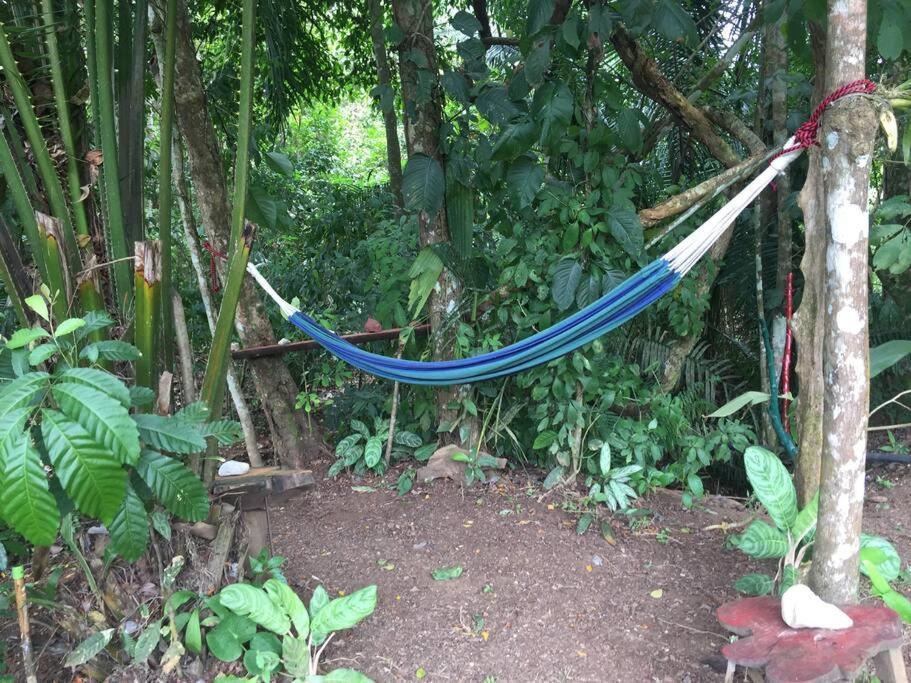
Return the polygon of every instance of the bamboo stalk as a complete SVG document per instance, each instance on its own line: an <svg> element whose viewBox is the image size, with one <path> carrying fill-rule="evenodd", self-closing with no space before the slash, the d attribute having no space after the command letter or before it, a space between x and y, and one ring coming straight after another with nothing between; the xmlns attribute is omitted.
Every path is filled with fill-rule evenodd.
<svg viewBox="0 0 911 683"><path fill-rule="evenodd" d="M35 212L41 246L48 273L48 279L46 283L52 292L54 311L58 321L67 318L69 311L68 303L72 298L72 293L70 289L70 278L67 269L67 263L60 253L61 233L60 221L54 217L39 212Z"/></svg>
<svg viewBox="0 0 911 683"><path fill-rule="evenodd" d="M244 0L243 7L241 77L236 162L235 168L231 239L229 245L229 263L224 291L200 397L209 405L211 419L217 419L221 415L227 369L230 359L230 343L235 315L255 232L255 226L244 219L249 173L249 147L251 131L253 64L255 41L256 0ZM214 478L215 457L210 457L205 464L203 481L209 484ZM217 455L217 445L213 439L209 439L209 456Z"/></svg>
<svg viewBox="0 0 911 683"><path fill-rule="evenodd" d="M176 0L167 0L165 22L165 34L164 61L161 68L161 87L160 144L159 189L159 238L161 242L161 251L162 288L165 293L171 292L171 216L173 200L172 187L172 146L174 122L174 84L176 52L177 6ZM163 305L162 315L164 339L172 339L174 335L174 320L171 308L171 298L166 295L161 298ZM165 367L170 371L173 366L173 346L165 343Z"/></svg>
<svg viewBox="0 0 911 683"><path fill-rule="evenodd" d="M30 92L20 72L2 24L0 24L0 63L11 91L37 167L51 211L60 222L62 228L59 232L58 238L61 242L69 270L74 273L82 269L64 194L39 123L31 103Z"/></svg>
<svg viewBox="0 0 911 683"><path fill-rule="evenodd" d="M48 274L35 217L34 210L20 172L20 168L15 162L12 151L4 135L0 134L0 168L7 183L7 187L33 255L34 260L43 281L48 283Z"/></svg>
<svg viewBox="0 0 911 683"><path fill-rule="evenodd" d="M28 294L23 288L20 275L24 270L5 219L0 214L0 279L17 315L21 327L30 327L31 325L24 303L24 299Z"/></svg>
<svg viewBox="0 0 911 683"><path fill-rule="evenodd" d="M20 646L22 654L23 666L26 676L27 683L37 683L36 669L32 655L32 650L24 574L24 568L20 565L16 565L12 570L18 621L20 633Z"/></svg>
<svg viewBox="0 0 911 683"><path fill-rule="evenodd" d="M107 234L112 260L117 261L113 267L117 306L123 313L128 309L131 290L129 263L119 260L129 256L124 219L119 174L118 150L115 121L112 51L112 25L113 19L112 0L98 0L94 7L94 32L89 26L87 33L94 33L95 53L95 79L94 92L97 96L96 112L97 118L96 124L100 132L104 171L103 176L107 206ZM87 1L87 18L90 12Z"/></svg>
<svg viewBox="0 0 911 683"><path fill-rule="evenodd" d="M134 269L135 304L136 312L135 320L134 343L142 355L135 363L136 384L155 390L158 386L158 332L160 328L160 298L162 290L161 279L160 243L156 241L134 242L135 263Z"/></svg>
<svg viewBox="0 0 911 683"><path fill-rule="evenodd" d="M39 195L36 180L30 164L28 164L24 146L18 130L12 120L9 110L5 106L0 106L0 114L3 118L4 128L9 138L9 145L18 168L21 174L23 184L27 190L29 196L33 202L39 199Z"/></svg>

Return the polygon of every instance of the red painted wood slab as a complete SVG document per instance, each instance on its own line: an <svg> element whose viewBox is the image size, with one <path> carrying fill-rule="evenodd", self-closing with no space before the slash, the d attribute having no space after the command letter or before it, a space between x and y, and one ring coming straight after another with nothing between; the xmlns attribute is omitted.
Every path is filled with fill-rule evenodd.
<svg viewBox="0 0 911 683"><path fill-rule="evenodd" d="M771 597L759 597L742 599L724 604L716 612L718 620L727 630L744 637L723 647L722 652L729 661L742 666L764 669L767 683L827 683L831 681L852 680L868 659L883 651L900 647L903 641L902 626L897 614L889 608L880 606L852 606L841 608L854 620L854 627L844 630L808 629L791 629L781 620L779 599Z"/></svg>

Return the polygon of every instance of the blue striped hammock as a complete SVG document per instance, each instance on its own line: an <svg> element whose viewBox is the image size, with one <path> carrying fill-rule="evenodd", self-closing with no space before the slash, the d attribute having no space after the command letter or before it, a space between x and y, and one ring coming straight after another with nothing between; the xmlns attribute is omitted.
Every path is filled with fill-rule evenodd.
<svg viewBox="0 0 911 683"><path fill-rule="evenodd" d="M369 374L409 384L426 385L448 385L478 382L518 373L570 353L623 324L674 288L763 189L801 153L803 149L793 149L793 138L785 146L786 153L772 159L768 167L728 203L663 257L657 259L630 277L593 303L548 328L508 346L483 354L463 359L425 362L389 357L369 352L344 340L280 297L252 263L246 269L276 303L290 322L338 358Z"/></svg>

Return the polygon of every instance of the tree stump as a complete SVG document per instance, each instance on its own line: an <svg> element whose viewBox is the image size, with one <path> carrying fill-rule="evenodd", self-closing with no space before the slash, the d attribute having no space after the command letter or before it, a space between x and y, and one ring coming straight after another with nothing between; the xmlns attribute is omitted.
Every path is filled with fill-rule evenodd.
<svg viewBox="0 0 911 683"><path fill-rule="evenodd" d="M902 626L898 615L888 607L859 605L841 608L854 620L854 627L842 630L812 629L792 629L782 622L780 600L772 597L742 599L724 604L716 612L718 620L728 631L744 637L723 647L722 654L733 664L764 671L767 683L827 683L833 681L854 680L869 659L874 658L877 673L882 683L908 683L901 652L903 637Z"/></svg>

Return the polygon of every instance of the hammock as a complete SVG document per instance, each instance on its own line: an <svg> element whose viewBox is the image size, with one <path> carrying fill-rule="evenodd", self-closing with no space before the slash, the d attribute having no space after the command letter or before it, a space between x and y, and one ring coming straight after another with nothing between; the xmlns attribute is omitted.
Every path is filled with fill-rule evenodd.
<svg viewBox="0 0 911 683"><path fill-rule="evenodd" d="M478 382L518 373L570 353L623 324L674 288L762 191L806 149L816 144L820 117L827 107L842 97L873 92L875 85L868 80L859 80L841 87L825 98L764 170L729 202L664 256L652 262L593 303L550 327L515 343L497 350L464 359L422 362L388 357L366 351L344 340L280 297L252 263L247 265L247 271L276 303L289 321L335 356L369 374L409 384L428 385L448 385Z"/></svg>
<svg viewBox="0 0 911 683"><path fill-rule="evenodd" d="M570 353L623 324L673 289L730 226L741 212L803 151L803 146L796 146L793 138L785 145L784 152L770 161L769 166L723 207L664 256L652 262L591 304L548 328L508 346L487 353L463 359L423 362L389 357L369 352L344 340L286 301L276 292L253 264L247 264L247 271L276 303L289 321L335 356L369 374L410 384L429 385L446 385L472 383L518 373Z"/></svg>

